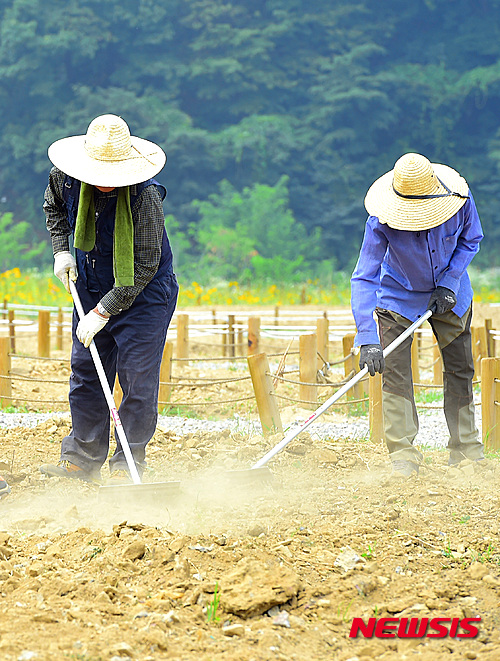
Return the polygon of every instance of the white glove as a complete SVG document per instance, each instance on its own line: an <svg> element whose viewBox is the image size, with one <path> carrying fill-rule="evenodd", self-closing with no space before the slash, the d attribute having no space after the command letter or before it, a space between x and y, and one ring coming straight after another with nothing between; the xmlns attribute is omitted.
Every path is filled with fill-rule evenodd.
<svg viewBox="0 0 500 661"><path fill-rule="evenodd" d="M70 293L69 284L69 277L75 282L77 279L77 264L72 254L68 251L62 251L55 254L54 259L54 273L58 279L62 282L68 293Z"/></svg>
<svg viewBox="0 0 500 661"><path fill-rule="evenodd" d="M106 324L109 320L109 317L105 317L99 313L96 309L93 309L82 318L79 322L76 331L77 338L88 348L93 338Z"/></svg>

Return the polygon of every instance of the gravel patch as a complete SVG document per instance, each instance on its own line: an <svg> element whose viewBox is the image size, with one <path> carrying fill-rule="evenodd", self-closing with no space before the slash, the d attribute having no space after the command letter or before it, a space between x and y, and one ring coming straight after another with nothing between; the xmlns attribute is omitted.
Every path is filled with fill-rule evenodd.
<svg viewBox="0 0 500 661"><path fill-rule="evenodd" d="M238 433L249 434L257 434L262 432L260 423L256 421L249 421L236 414L231 419L219 420L207 420L192 418L165 416L159 416L158 425L161 429L182 435L214 432L228 430ZM367 440L369 436L368 417L347 418L340 422L325 422L320 419L306 429L314 438L322 439L343 438L350 438L354 440ZM448 441L448 432L443 410L435 410L419 411L419 421L420 429L414 444L430 448L445 448ZM0 413L0 428L6 428L23 427L32 428L45 421L57 417L64 417L69 418L69 413ZM299 418L287 428L286 432L300 427L304 420ZM476 406L476 422L480 432L481 430L480 407Z"/></svg>
<svg viewBox="0 0 500 661"><path fill-rule="evenodd" d="M20 427L34 428L39 424L47 420L56 418L65 417L69 418L69 413L59 412L26 413L10 413L2 412L0 415L0 428L7 428L5 429Z"/></svg>

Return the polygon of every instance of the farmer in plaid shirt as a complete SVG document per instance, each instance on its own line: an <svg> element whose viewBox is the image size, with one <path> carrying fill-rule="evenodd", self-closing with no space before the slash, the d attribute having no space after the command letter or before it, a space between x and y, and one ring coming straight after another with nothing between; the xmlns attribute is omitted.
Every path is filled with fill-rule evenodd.
<svg viewBox="0 0 500 661"><path fill-rule="evenodd" d="M45 475L101 481L100 470L108 455L110 428L109 411L88 346L94 339L111 388L117 373L123 393L119 414L139 472L144 471L146 447L156 428L158 406L159 370L168 327L176 305L178 286L172 265L172 253L165 229L162 203L167 190L152 178L163 168L166 157L160 147L149 141L132 136L126 123L116 115L103 115L91 121L86 134L61 139L51 145L48 154L54 166L50 173L43 204L54 253L54 272L69 292L69 277L74 281L86 315L81 319L73 312L73 341L69 397L72 421L72 430L62 441L60 462L56 465L46 464L40 468ZM117 448L109 462L111 479L127 481L127 463L118 441ZM70 250L70 236L76 249L76 261Z"/></svg>

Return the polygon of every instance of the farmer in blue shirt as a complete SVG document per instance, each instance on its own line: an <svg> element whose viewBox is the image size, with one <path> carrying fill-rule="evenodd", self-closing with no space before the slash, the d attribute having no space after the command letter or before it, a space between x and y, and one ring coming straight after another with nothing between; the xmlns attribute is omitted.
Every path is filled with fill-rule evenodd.
<svg viewBox="0 0 500 661"><path fill-rule="evenodd" d="M369 214L359 258L351 279L352 308L357 328L355 346L360 346L360 368L367 366L370 374L383 373L383 406L385 437L394 471L404 476L417 473L422 456L413 444L418 431L418 419L414 399L411 366L411 336L384 360L382 350L428 309L434 310L429 320L443 359L444 411L450 435L448 444L450 466L465 459L478 460L485 458L475 423L472 382L474 371L470 328L473 294L467 268L479 248L483 233L475 204L466 182L453 168L431 162L421 154L407 153L397 161L394 169L373 182L365 198L365 206ZM379 330L373 316L375 311Z"/></svg>

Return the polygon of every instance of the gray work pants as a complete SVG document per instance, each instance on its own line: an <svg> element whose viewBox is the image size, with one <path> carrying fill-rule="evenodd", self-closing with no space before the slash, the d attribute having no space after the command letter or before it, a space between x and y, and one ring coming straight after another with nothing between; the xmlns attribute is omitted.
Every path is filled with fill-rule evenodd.
<svg viewBox="0 0 500 661"><path fill-rule="evenodd" d="M472 382L474 373L470 327L472 312L472 305L462 318L450 311L441 315L433 315L429 321L439 347L443 362L444 411L449 433L448 447L452 459L478 459L483 457L483 448L475 423ZM423 455L412 445L418 431L418 419L414 398L411 365L411 336L386 358L386 366L382 376L383 390L383 407L385 438L391 460L400 459L420 463ZM381 343L384 348L413 323L397 313L376 308Z"/></svg>

